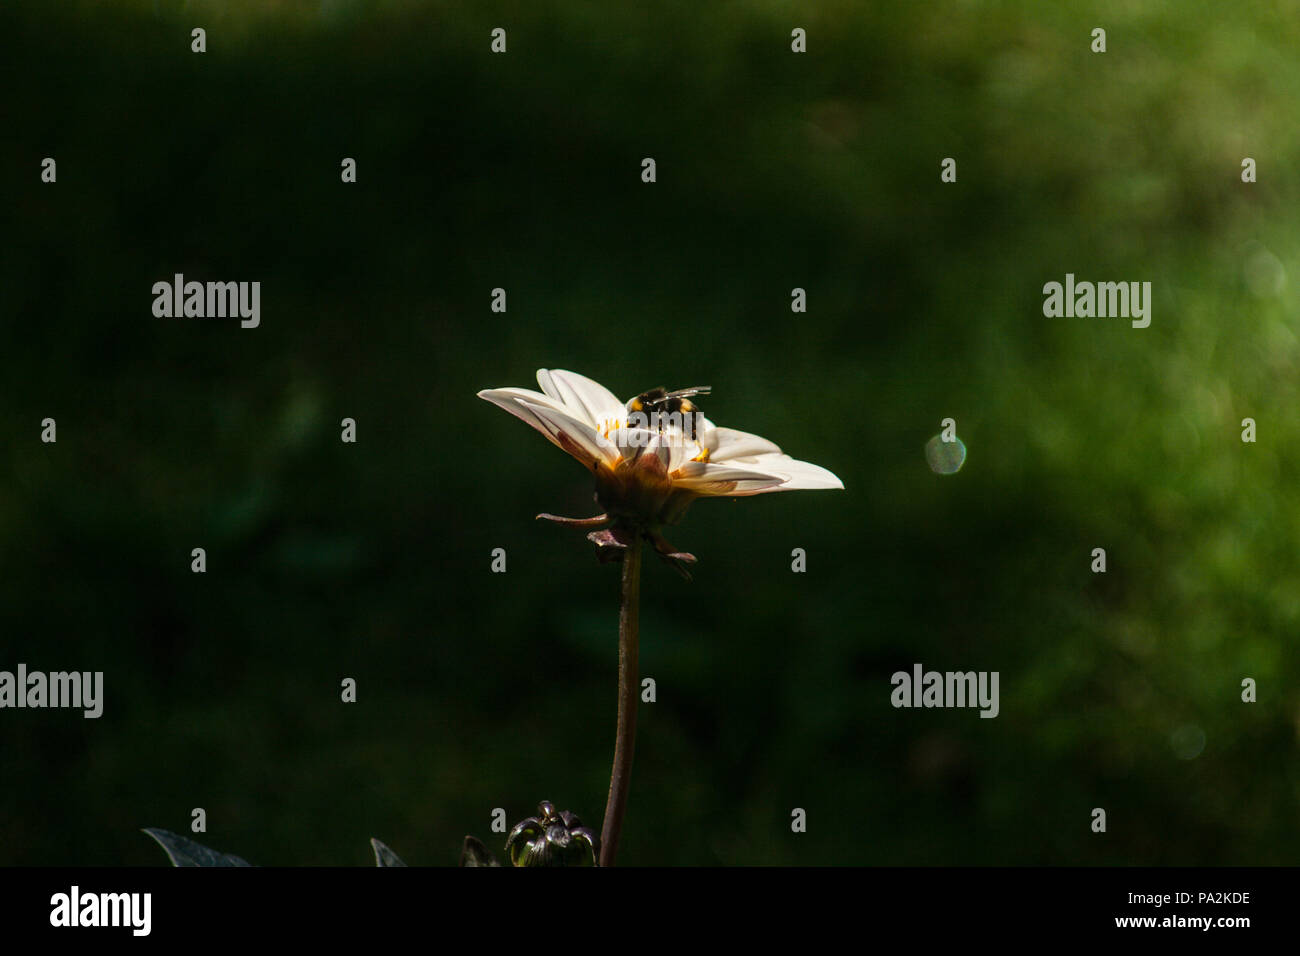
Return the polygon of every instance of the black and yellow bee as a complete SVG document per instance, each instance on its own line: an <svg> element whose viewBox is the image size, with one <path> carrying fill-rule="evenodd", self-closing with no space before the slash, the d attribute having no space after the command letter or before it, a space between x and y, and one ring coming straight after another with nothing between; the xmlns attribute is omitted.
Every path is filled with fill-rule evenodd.
<svg viewBox="0 0 1300 956"><path fill-rule="evenodd" d="M684 433L693 441L696 436L696 416L701 410L689 399L694 396L710 394L710 386L697 386L670 391L660 387L644 392L627 402L627 411L632 414L641 413L647 416L649 423L659 422L661 432L667 415L679 414Z"/></svg>

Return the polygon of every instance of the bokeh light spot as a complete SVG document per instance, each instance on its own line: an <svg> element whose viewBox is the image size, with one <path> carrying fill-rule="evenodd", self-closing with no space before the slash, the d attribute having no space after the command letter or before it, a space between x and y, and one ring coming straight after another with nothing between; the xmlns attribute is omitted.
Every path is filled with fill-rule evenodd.
<svg viewBox="0 0 1300 956"><path fill-rule="evenodd" d="M931 470L938 474L953 474L959 471L965 463L967 451L966 447L962 441L954 436L953 440L945 442L940 435L935 435L926 445L925 450L926 458Z"/></svg>
<svg viewBox="0 0 1300 956"><path fill-rule="evenodd" d="M1171 734L1170 743L1176 757L1181 760L1192 760L1199 756L1204 749L1206 742L1206 735L1201 727L1191 724L1180 726Z"/></svg>

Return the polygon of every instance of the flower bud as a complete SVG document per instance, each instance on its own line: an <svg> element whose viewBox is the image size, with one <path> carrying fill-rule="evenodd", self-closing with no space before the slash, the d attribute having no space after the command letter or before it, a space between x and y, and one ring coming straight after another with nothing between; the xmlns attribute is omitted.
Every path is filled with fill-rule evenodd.
<svg viewBox="0 0 1300 956"><path fill-rule="evenodd" d="M598 857L599 839L589 828L582 826L580 819L570 811L556 811L550 802L544 801L539 805L539 816L525 819L513 828L507 841L506 850L512 864L517 867L536 866L595 866Z"/></svg>

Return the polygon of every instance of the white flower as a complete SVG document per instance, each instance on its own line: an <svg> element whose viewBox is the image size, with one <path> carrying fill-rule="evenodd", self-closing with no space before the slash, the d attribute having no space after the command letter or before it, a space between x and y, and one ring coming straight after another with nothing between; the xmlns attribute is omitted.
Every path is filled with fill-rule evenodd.
<svg viewBox="0 0 1300 956"><path fill-rule="evenodd" d="M692 499L704 496L748 496L767 492L809 489L843 489L842 482L831 472L814 464L793 459L771 441L749 433L718 427L701 415L695 416L695 428L675 420L652 422L653 428L644 427L644 417L630 416L626 404L597 382L570 371L538 369L537 378L543 392L520 388L487 389L477 394L528 423L595 473L598 497L610 516L657 523L675 523Z"/></svg>

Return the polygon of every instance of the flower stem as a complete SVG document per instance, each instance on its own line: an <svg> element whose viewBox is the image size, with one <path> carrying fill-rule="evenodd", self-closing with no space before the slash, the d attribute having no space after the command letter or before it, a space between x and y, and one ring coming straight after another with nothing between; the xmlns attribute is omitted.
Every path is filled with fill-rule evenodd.
<svg viewBox="0 0 1300 956"><path fill-rule="evenodd" d="M639 533L623 553L622 568L622 593L619 623L619 688L616 743L608 797L601 837L600 866L613 866L622 825L632 768L639 691L638 672L639 614L641 541Z"/></svg>

